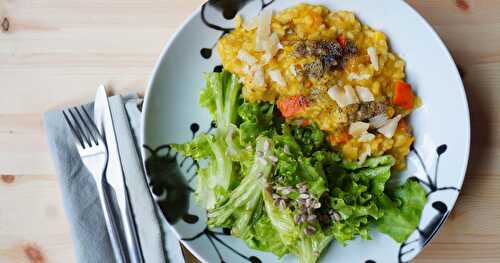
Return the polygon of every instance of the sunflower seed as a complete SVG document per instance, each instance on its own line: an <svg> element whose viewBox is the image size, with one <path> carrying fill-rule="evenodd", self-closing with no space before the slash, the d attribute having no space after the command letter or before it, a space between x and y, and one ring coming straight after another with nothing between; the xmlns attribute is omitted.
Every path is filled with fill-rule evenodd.
<svg viewBox="0 0 500 263"><path fill-rule="evenodd" d="M309 214L313 214L314 213L313 209L309 207L308 209L307 207L307 213Z"/></svg>
<svg viewBox="0 0 500 263"><path fill-rule="evenodd" d="M287 195L288 195L294 190L290 187L286 188L285 188L281 190L281 193L286 196Z"/></svg>
<svg viewBox="0 0 500 263"><path fill-rule="evenodd" d="M310 214L307 218L307 221L310 222L315 222L317 220L317 216L313 214L311 216Z"/></svg>
<svg viewBox="0 0 500 263"><path fill-rule="evenodd" d="M332 216L331 214L331 219L335 221L340 221L341 219L341 217L339 213L335 212L333 212Z"/></svg>
<svg viewBox="0 0 500 263"><path fill-rule="evenodd" d="M302 214L306 214L307 212L307 208L306 207L302 207L301 206L300 211Z"/></svg>
<svg viewBox="0 0 500 263"><path fill-rule="evenodd" d="M301 193L299 196L299 198L304 199L309 199L310 197L310 195L305 193Z"/></svg>
<svg viewBox="0 0 500 263"><path fill-rule="evenodd" d="M272 162L275 163L278 161L278 158L275 156L272 155L267 158Z"/></svg>
<svg viewBox="0 0 500 263"><path fill-rule="evenodd" d="M312 235L316 232L316 228L313 226L309 226L311 225L307 226L304 230L304 233L307 235Z"/></svg>
<svg viewBox="0 0 500 263"><path fill-rule="evenodd" d="M284 199L279 199L278 202L278 207L282 209L285 209L286 207L286 203Z"/></svg>
<svg viewBox="0 0 500 263"><path fill-rule="evenodd" d="M305 206L309 208L310 206L311 208L311 200L313 199L305 199Z"/></svg>
<svg viewBox="0 0 500 263"><path fill-rule="evenodd" d="M304 221L304 216L302 215L296 215L294 219L295 223L298 224L299 224Z"/></svg>
<svg viewBox="0 0 500 263"><path fill-rule="evenodd" d="M313 206L315 209L319 209L321 207L321 203L318 201L316 201L313 205Z"/></svg>

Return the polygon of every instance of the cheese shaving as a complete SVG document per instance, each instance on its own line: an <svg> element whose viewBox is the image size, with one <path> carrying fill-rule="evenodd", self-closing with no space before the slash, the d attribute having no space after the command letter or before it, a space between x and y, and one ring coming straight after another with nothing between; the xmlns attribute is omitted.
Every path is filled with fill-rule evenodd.
<svg viewBox="0 0 500 263"><path fill-rule="evenodd" d="M349 129L348 133L352 136L354 137L358 137L363 134L366 133L369 127L369 123L361 122L358 121L358 122L351 123Z"/></svg>
<svg viewBox="0 0 500 263"><path fill-rule="evenodd" d="M367 50L367 52L370 58L371 63L374 69L378 71L379 69L379 63L378 56L374 47L369 47Z"/></svg>
<svg viewBox="0 0 500 263"><path fill-rule="evenodd" d="M371 126L378 129L379 128L385 125L385 124L388 120L388 117L386 113L382 113L382 114L377 115L370 119L369 121Z"/></svg>
<svg viewBox="0 0 500 263"><path fill-rule="evenodd" d="M367 87L357 86L356 88L356 92L359 98L362 102L367 102L374 101L374 96L371 91Z"/></svg>
<svg viewBox="0 0 500 263"><path fill-rule="evenodd" d="M367 158L367 157L371 155L371 148L369 144L367 144L365 149L361 152L358 158L359 165L360 164L361 164L365 162Z"/></svg>
<svg viewBox="0 0 500 263"><path fill-rule="evenodd" d="M401 115L397 115L397 116L393 118L388 120L382 127L378 128L378 131L382 134L387 138L392 138L395 133L396 129L397 129L398 123L401 119L402 117Z"/></svg>
<svg viewBox="0 0 500 263"><path fill-rule="evenodd" d="M242 61L250 65L250 66L254 66L256 64L257 60L250 54L246 51L242 49L240 49L237 55L237 58Z"/></svg>
<svg viewBox="0 0 500 263"><path fill-rule="evenodd" d="M276 82L280 87L284 87L286 86L286 82L283 77L279 70L275 69L277 70L268 70L268 74L272 81Z"/></svg>
<svg viewBox="0 0 500 263"><path fill-rule="evenodd" d="M359 100L356 94L356 93L352 87L353 86L347 85L345 87L344 85L345 95L345 96L349 104L352 104L359 103Z"/></svg>
<svg viewBox="0 0 500 263"><path fill-rule="evenodd" d="M264 48L264 43L262 42L268 41L270 36L271 30L271 26L272 12L267 9L264 9L261 13L258 19L258 24L256 32L256 45L255 47L257 51L265 51Z"/></svg>
<svg viewBox="0 0 500 263"><path fill-rule="evenodd" d="M264 75L263 71L262 66L257 65L253 68L254 72L252 76L252 84L256 86L257 87L263 87L265 84Z"/></svg>
<svg viewBox="0 0 500 263"><path fill-rule="evenodd" d="M359 103L359 100L354 89L349 85L345 85L343 89L339 88L336 86L329 88L327 92L330 97L342 108L348 105L356 103Z"/></svg>
<svg viewBox="0 0 500 263"><path fill-rule="evenodd" d="M371 133L366 132L366 133L360 135L358 139L359 142L368 142L372 141L375 137L375 135Z"/></svg>

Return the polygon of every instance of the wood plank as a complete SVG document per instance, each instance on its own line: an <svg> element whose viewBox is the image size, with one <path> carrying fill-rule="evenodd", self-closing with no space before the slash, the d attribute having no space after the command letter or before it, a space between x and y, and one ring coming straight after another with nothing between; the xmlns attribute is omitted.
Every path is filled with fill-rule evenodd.
<svg viewBox="0 0 500 263"><path fill-rule="evenodd" d="M25 176L17 176L9 177L4 175L0 177L0 262L34 262L38 263L51 262L74 262L73 245L69 233L69 228L61 203L60 194L55 176L49 175Z"/></svg>

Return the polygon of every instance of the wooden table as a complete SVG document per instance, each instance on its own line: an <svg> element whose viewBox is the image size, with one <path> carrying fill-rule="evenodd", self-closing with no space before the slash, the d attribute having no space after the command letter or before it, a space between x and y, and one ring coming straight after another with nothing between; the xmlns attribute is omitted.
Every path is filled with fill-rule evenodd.
<svg viewBox="0 0 500 263"><path fill-rule="evenodd" d="M0 0L0 23L4 20L0 32L0 262L74 262L73 249L68 226L63 210L56 177L44 138L40 114L51 108L91 100L99 83L107 83L117 92L143 91L154 64L164 44L180 24L204 0L84 0ZM433 24L453 54L463 73L472 114L472 148L468 174L458 202L442 231L427 249L417 258L416 262L500 262L500 139L500 134L500 0L410 0L411 4Z"/></svg>

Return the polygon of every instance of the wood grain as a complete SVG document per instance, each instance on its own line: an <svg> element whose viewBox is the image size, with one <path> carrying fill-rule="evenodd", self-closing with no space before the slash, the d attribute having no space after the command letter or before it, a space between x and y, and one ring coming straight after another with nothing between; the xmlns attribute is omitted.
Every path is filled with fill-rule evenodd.
<svg viewBox="0 0 500 263"><path fill-rule="evenodd" d="M9 23L8 30L0 30L0 153L0 176L0 193L0 262L74 262L73 250L68 224L64 215L56 178L45 141L41 118L41 114L48 109L91 100L99 83L109 84L117 92L143 91L156 60L163 46L183 20L204 1L200 0L170 0L164 1L142 0L85 0L0 0L0 24L6 17ZM422 263L440 262L447 263L468 262L487 263L500 261L500 156L500 88L500 4L499 0L408 0L432 25L449 48L464 74L464 81L471 109L472 129L472 148L468 172L462 193L450 218L437 237L414 261Z"/></svg>

